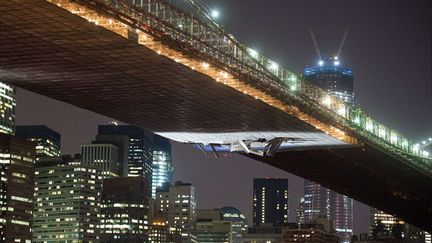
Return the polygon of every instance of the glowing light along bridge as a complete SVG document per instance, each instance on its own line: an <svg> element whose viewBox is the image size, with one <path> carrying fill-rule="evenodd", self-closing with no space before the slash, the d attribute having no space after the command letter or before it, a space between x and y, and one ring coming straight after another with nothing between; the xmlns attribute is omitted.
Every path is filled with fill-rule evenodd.
<svg viewBox="0 0 432 243"><path fill-rule="evenodd" d="M230 146L231 150L244 152L253 158L310 179L376 207L388 210L392 213L425 229L431 229L432 201L432 156L396 131L376 121L359 108L342 102L325 91L303 80L300 76L242 44L212 21L208 14L192 1L176 6L165 0L143 0L131 2L119 0L13 0L0 3L1 16L0 21L0 80L130 123L142 126L169 138L182 142ZM364 192L365 188L350 181L341 181L340 175L330 175L336 162L342 173L362 171L363 182L372 188L370 192ZM224 104L213 101L206 105L196 102L210 94ZM214 116L212 108L228 113ZM138 63L149 70L138 69L133 63ZM207 109L207 114L198 113L199 108ZM180 109L171 109L177 103L181 103ZM386 185L371 185L381 180ZM235 104L240 99L248 104ZM216 123L211 119L225 119ZM95 55L94 62L87 60ZM218 84L213 86L208 80ZM254 148L263 147L264 151ZM145 83L136 83L137 79Z"/></svg>
<svg viewBox="0 0 432 243"><path fill-rule="evenodd" d="M230 35L224 32L204 11L200 11L199 6L190 1L191 7L199 11L203 18L195 19L164 1L152 0L137 1L134 8L126 1L84 1L50 0L55 4L94 23L112 31L126 38L131 38L131 28L135 32L138 43L190 68L209 76L222 83L290 114L312 125L318 129L343 141L354 144L358 143L357 137L371 141L384 150L402 157L414 165L432 173L432 155L410 140L397 132L376 121L359 108L345 103L316 86L302 80L298 75L237 41ZM305 112L301 111L304 106L308 107L328 121L317 119ZM250 79L261 83L255 84L249 84L241 78ZM299 106L287 105L284 99L288 99ZM169 45L170 40L183 50L179 50ZM91 7L95 7L103 9L92 10ZM206 20L206 24L197 20ZM109 15L102 15L105 10ZM193 53L192 57L188 56Z"/></svg>

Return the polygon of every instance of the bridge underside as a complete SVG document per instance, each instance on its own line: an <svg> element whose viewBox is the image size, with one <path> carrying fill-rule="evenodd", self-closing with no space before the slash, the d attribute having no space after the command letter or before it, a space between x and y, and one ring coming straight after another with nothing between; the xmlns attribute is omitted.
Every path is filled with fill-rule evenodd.
<svg viewBox="0 0 432 243"><path fill-rule="evenodd" d="M341 148L348 145L281 111L197 72L158 54L147 48L113 33L42 0L12 0L0 2L0 80L25 89L131 124L137 125L180 142L209 143L227 143L226 133L236 132L235 140L245 140L268 136L268 138L281 136L300 139L298 143L288 145L293 152L277 154L273 159L254 158L285 170L313 180L381 209L390 209L399 216L423 228L431 229L431 179L419 172L406 166L399 161L371 148ZM306 149L326 147L328 149L301 151ZM406 194L417 191L418 195Z"/></svg>
<svg viewBox="0 0 432 243"><path fill-rule="evenodd" d="M429 176L424 175L401 163L396 163L394 158L365 144L363 147L314 150L293 151L277 153L274 157L263 157L252 155L247 156L309 180L317 182L326 187L369 205L387 212L428 231L432 231L432 223L430 219L432 215L432 182Z"/></svg>

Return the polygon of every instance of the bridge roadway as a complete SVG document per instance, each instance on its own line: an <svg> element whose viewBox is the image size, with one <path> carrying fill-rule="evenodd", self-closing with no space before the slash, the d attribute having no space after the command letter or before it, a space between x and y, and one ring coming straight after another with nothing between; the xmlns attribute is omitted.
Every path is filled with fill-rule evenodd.
<svg viewBox="0 0 432 243"><path fill-rule="evenodd" d="M398 158L385 153L364 141L354 145L340 140L293 116L249 95L243 93L216 80L157 53L153 50L96 25L46 1L38 0L12 0L0 2L0 80L25 89L128 123L137 125L180 142L195 143L227 143L231 141L258 138L263 134L269 138L282 136L297 139L295 143L284 143L285 150L272 157L263 157L251 154L247 156L316 182L372 206L383 210L424 229L432 230L432 180L430 174L409 166ZM226 135L233 134L234 139Z"/></svg>

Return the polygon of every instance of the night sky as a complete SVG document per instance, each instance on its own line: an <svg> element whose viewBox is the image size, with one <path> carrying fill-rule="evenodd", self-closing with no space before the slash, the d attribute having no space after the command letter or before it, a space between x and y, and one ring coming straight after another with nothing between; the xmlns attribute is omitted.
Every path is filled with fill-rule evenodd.
<svg viewBox="0 0 432 243"><path fill-rule="evenodd" d="M431 64L432 9L430 0L400 1L390 0L368 0L358 1L328 0L324 1L312 0L213 0L207 0L206 4L221 11L219 22L240 41L265 54L279 63L297 72L301 72L305 66L316 64L317 58L309 32L312 28L315 32L322 54L330 56L336 53L344 31L349 29L349 35L341 56L342 65L353 68L355 80L356 101L375 118L387 125L396 129L416 141L432 135L432 105ZM297 177L238 155L232 155L219 159L209 158L187 145L173 143L173 157L175 168L174 179L195 184L199 208L213 208L227 205L237 207L245 213L250 223L252 222L252 178L257 177L288 177L290 194L290 220L295 221L295 209L303 192L303 180ZM66 154L78 153L80 144L91 142L97 131L97 124L107 124L111 119L56 101L18 89L17 100L17 124L45 124L62 134L62 152ZM355 202L354 215L354 233L367 231L369 214L367 206Z"/></svg>

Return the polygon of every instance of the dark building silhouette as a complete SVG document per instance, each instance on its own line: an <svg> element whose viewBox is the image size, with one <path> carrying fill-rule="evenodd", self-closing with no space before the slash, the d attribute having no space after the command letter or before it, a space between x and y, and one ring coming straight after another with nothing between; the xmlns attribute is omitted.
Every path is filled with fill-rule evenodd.
<svg viewBox="0 0 432 243"><path fill-rule="evenodd" d="M0 242L32 242L32 229L33 215L34 174L35 150L35 144L31 142L13 136L0 133L0 152L1 156L0 173Z"/></svg>
<svg viewBox="0 0 432 243"><path fill-rule="evenodd" d="M262 224L272 224L275 226L282 226L283 224L288 222L288 179L266 178L261 179L254 179L253 188L253 226L259 226Z"/></svg>

